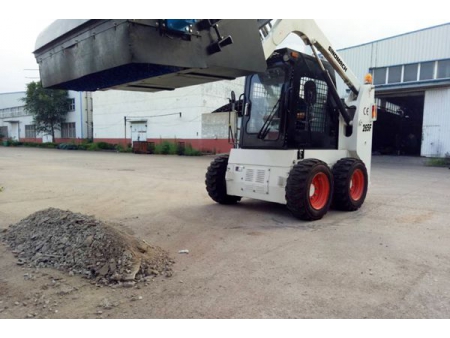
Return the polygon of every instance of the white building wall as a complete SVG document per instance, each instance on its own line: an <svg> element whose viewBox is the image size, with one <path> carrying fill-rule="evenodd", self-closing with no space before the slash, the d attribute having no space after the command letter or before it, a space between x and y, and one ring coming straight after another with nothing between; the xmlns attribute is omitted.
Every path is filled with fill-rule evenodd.
<svg viewBox="0 0 450 338"><path fill-rule="evenodd" d="M90 106L91 94L87 92L81 92L69 91L68 94L69 98L73 98L75 101L75 110L68 112L66 118L66 122L69 123L74 122L76 130L76 138L84 139L89 137L89 130L88 132L89 125L89 121L88 117ZM57 138L61 136L61 131L56 131L58 132L54 134Z"/></svg>
<svg viewBox="0 0 450 338"><path fill-rule="evenodd" d="M421 153L422 156L433 157L443 157L450 154L450 88L439 89L427 90L425 93L425 99L423 125L423 131Z"/></svg>
<svg viewBox="0 0 450 338"><path fill-rule="evenodd" d="M28 114L23 108L25 103L21 100L26 96L26 92L16 92L12 93L4 93L0 94L0 126L8 126L8 136L16 140L20 140L26 137L25 126L33 124L33 116ZM75 122L76 130L76 138L84 138L88 137L88 130L89 124L85 122L88 121L88 115L91 109L89 104L91 101L90 93L69 91L68 94L69 98L73 98L75 101L75 110L67 113L66 122ZM51 142L51 137L42 133L38 133L36 138L42 138L44 142ZM55 138L61 138L61 130L55 130ZM18 123L12 123L7 121L18 121Z"/></svg>
<svg viewBox="0 0 450 338"><path fill-rule="evenodd" d="M25 135L25 124L32 124L32 117L31 120L23 110L24 103L21 98L25 97L25 92L13 92L11 93L4 93L0 94L0 127L8 127L8 137L15 140L19 140L23 137L22 134ZM11 122L16 121L18 122Z"/></svg>
<svg viewBox="0 0 450 338"><path fill-rule="evenodd" d="M231 93L232 89L235 92L236 100L238 100L240 95L244 92L245 77L241 77L233 81L222 81L213 83L206 85L201 86L201 93L203 97L203 101L202 103L205 109L205 113L211 112L215 110L221 106L229 103L229 98L231 97Z"/></svg>
<svg viewBox="0 0 450 338"><path fill-rule="evenodd" d="M224 81L178 89L174 91L167 92L147 93L113 90L93 93L94 109L93 117L94 121L94 139L121 139L130 137L130 121L147 120L147 139L171 139L175 138L184 139L202 139L201 130L202 114L210 112L228 103L231 90L235 90L237 97L243 90L243 78L232 81ZM123 122L126 116L127 122L126 129Z"/></svg>
<svg viewBox="0 0 450 338"><path fill-rule="evenodd" d="M172 92L152 93L145 93L113 90L93 93L94 109L93 117L94 121L94 139L111 139L130 138L130 121L137 120L148 120L147 138L172 138L177 134L181 137L197 137L200 130L200 119L197 119L197 112L200 108L200 96L196 94L199 90L194 87L176 90ZM125 117L128 121L125 129Z"/></svg>

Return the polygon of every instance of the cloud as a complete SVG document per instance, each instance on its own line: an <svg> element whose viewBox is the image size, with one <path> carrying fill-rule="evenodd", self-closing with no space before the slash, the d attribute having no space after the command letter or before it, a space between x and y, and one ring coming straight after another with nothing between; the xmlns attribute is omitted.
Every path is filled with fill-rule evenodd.
<svg viewBox="0 0 450 338"><path fill-rule="evenodd" d="M39 72L25 69L38 69L33 53L37 35L45 29L55 19L35 18L16 19L18 17L5 15L0 22L0 74L0 93L5 92L24 91L27 83L36 79L29 79L37 76ZM321 19L315 20L333 45L335 49L339 49L369 42L448 22L446 19L410 19L406 20L390 19L347 19ZM303 44L299 38L290 36L287 41L287 45L298 49L303 50Z"/></svg>

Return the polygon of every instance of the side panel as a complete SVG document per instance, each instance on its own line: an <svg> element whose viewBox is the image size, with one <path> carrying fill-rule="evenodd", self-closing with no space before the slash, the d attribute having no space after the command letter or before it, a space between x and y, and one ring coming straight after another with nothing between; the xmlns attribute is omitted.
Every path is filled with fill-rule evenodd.
<svg viewBox="0 0 450 338"><path fill-rule="evenodd" d="M285 196L285 188L289 172L296 163L302 160L297 160L297 150L263 150L241 149L232 149L230 155L226 176L227 190L228 194L284 204L286 203ZM305 150L304 155L305 158L314 158L319 159L327 163L331 167L340 159L348 156L347 150Z"/></svg>
<svg viewBox="0 0 450 338"><path fill-rule="evenodd" d="M285 204L285 188L286 180L291 169L297 159L297 150L272 150L232 149L231 151L226 175L227 189L227 194Z"/></svg>
<svg viewBox="0 0 450 338"><path fill-rule="evenodd" d="M347 102L348 105L356 107L355 115L353 121L353 132L349 137L345 136L345 124L341 116L340 121L339 144L338 148L341 150L347 150L350 157L359 158L365 163L368 173L370 182L372 147L373 124L377 117L372 116L372 107L374 104L374 99L375 91L373 85L363 85L360 89L357 101L355 102Z"/></svg>

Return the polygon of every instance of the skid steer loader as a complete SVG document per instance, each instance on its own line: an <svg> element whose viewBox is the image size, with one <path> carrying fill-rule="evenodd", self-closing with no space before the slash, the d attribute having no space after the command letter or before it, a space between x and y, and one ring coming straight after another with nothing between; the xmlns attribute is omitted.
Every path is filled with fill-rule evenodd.
<svg viewBox="0 0 450 338"><path fill-rule="evenodd" d="M218 156L211 164L206 172L206 190L213 200L222 204L235 204L243 197L285 204L295 217L305 220L318 220L326 214L331 206L341 210L352 211L359 209L364 202L367 193L371 166L372 126L376 118L374 88L368 75L362 85L334 49L313 20L109 20L58 20L37 38L35 55L40 67L41 79L45 87L78 90L116 89L153 92L246 76L242 108L237 114L240 124L234 134L235 144L229 155ZM312 51L310 55L286 48L277 50L277 46L291 33L297 34ZM336 89L335 72L341 77L350 90L345 100L340 98Z"/></svg>

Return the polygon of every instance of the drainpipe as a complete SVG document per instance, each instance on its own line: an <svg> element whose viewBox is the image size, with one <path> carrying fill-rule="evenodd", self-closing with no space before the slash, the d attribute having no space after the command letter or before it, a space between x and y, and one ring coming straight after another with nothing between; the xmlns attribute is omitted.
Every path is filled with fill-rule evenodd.
<svg viewBox="0 0 450 338"><path fill-rule="evenodd" d="M128 117L124 116L124 138L125 146L127 142L126 139L127 135L126 137L126 126L127 118Z"/></svg>
<svg viewBox="0 0 450 338"><path fill-rule="evenodd" d="M82 96L82 92L79 92L80 108L80 120L81 134L81 138L82 140L84 136L83 129L83 107Z"/></svg>

